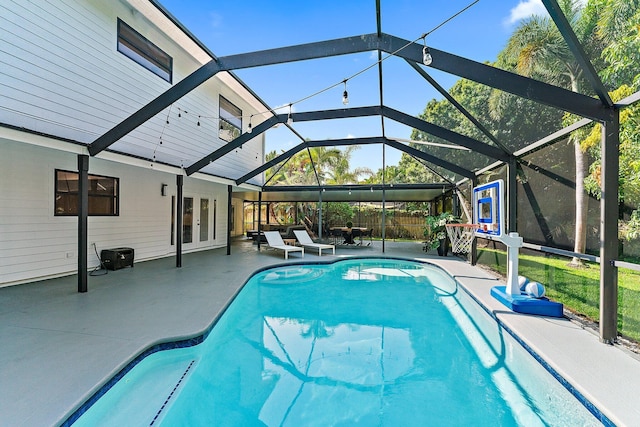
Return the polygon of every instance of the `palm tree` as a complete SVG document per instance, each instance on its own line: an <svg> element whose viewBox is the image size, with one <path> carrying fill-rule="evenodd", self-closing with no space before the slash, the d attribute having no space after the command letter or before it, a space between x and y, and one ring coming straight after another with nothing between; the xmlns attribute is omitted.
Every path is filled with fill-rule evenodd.
<svg viewBox="0 0 640 427"><path fill-rule="evenodd" d="M352 153L360 147L351 145L340 152L341 156L328 172L328 177L327 182L331 184L341 185L348 184L356 184L360 182L360 178L364 176L366 177L370 177L374 175L371 169L364 167L356 168L352 170L350 168L350 161Z"/></svg>
<svg viewBox="0 0 640 427"><path fill-rule="evenodd" d="M582 70L554 23L549 17L533 16L519 25L509 40L508 45L502 53L502 60L515 65L518 73L578 92L583 89L584 81ZM579 139L573 137L576 176L575 209L575 233L574 252L584 253L586 248L587 214L587 204L588 200L584 182L588 171L587 153L582 149ZM584 13L580 2L576 0L560 0L560 5L586 51L593 52L602 46L596 35L596 27L595 10ZM579 258L573 258L570 264L581 265ZM494 99L492 104L497 107L500 103Z"/></svg>
<svg viewBox="0 0 640 427"><path fill-rule="evenodd" d="M341 151L334 147L314 147L309 150L311 154L311 158L316 169L320 183L324 184L328 174L339 162L342 155Z"/></svg>

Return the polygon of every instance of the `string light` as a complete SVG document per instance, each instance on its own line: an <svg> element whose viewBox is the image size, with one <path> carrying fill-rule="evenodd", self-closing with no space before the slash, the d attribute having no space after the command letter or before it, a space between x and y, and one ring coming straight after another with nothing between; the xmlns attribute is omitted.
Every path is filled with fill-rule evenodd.
<svg viewBox="0 0 640 427"><path fill-rule="evenodd" d="M292 104L289 104L289 111L287 119L287 125L292 125L293 123L293 119L291 113L292 115Z"/></svg>
<svg viewBox="0 0 640 427"><path fill-rule="evenodd" d="M199 115L198 117L197 126L201 126L200 121L201 116Z"/></svg>
<svg viewBox="0 0 640 427"><path fill-rule="evenodd" d="M345 105L348 105L349 103L347 87L347 81L345 78L344 83L344 90L342 99L342 103Z"/></svg>
<svg viewBox="0 0 640 427"><path fill-rule="evenodd" d="M251 121L253 116L252 114L249 118L248 128L247 129L247 133L252 133L252 125Z"/></svg>
<svg viewBox="0 0 640 427"><path fill-rule="evenodd" d="M423 65L428 66L432 63L433 59L431 54L430 53L429 49L426 44L426 36L422 39L424 40L423 55Z"/></svg>

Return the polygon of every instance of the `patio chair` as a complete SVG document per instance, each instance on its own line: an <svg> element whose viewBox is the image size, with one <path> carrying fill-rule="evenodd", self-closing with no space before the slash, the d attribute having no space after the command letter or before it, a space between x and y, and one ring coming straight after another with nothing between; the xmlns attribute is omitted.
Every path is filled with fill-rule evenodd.
<svg viewBox="0 0 640 427"><path fill-rule="evenodd" d="M272 248L279 249L284 251L284 258L288 259L289 252L294 252L301 251L301 256L304 257L304 247L299 247L285 244L282 237L278 231L265 231L264 235L267 241L267 245Z"/></svg>
<svg viewBox="0 0 640 427"><path fill-rule="evenodd" d="M341 229L337 228L332 228L334 229L330 229L330 236L334 244L334 245L339 243L339 242L343 240L343 233Z"/></svg>
<svg viewBox="0 0 640 427"><path fill-rule="evenodd" d="M335 255L335 245L327 244L315 243L308 234L306 230L294 230L293 232L300 243L303 247L308 247L317 248L319 252L319 256L322 256L322 249L333 249L333 255Z"/></svg>

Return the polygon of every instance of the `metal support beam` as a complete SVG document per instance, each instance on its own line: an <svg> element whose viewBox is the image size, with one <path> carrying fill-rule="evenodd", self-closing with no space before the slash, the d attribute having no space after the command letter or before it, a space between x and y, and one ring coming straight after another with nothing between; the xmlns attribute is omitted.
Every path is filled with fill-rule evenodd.
<svg viewBox="0 0 640 427"><path fill-rule="evenodd" d="M471 265L475 266L478 260L477 241L477 237L472 240L471 250L469 256L469 261ZM471 180L472 183L471 188L471 195L474 188L478 186L478 177L474 176ZM472 211L478 208L475 206L471 206ZM470 199L468 200L473 200L473 198L470 194ZM473 217L470 220L471 224L473 221Z"/></svg>
<svg viewBox="0 0 640 427"><path fill-rule="evenodd" d="M458 195L455 189L453 190L452 191L452 212L454 216L459 217L460 217L461 212L460 211L460 201L458 197Z"/></svg>
<svg viewBox="0 0 640 427"><path fill-rule="evenodd" d="M618 201L619 181L619 109L613 108L611 119L603 124L602 129L601 158L601 183L602 193L601 200L600 239L600 340L605 343L614 343L617 337L618 289L618 274L615 262L618 256L618 213L619 206Z"/></svg>
<svg viewBox="0 0 640 427"><path fill-rule="evenodd" d="M376 34L365 34L367 35L354 36L343 38L284 47L221 57L217 58L222 70L233 70L294 62L322 58L365 52L378 49L378 38Z"/></svg>
<svg viewBox="0 0 640 427"><path fill-rule="evenodd" d="M78 155L77 159L79 176L78 177L78 261L78 293L86 293L88 289L88 199L89 183L88 178L89 160L89 156L85 155Z"/></svg>
<svg viewBox="0 0 640 427"><path fill-rule="evenodd" d="M323 223L322 219L322 190L320 190L319 193L319 206L318 235L320 240L322 240Z"/></svg>
<svg viewBox="0 0 640 427"><path fill-rule="evenodd" d="M291 117L294 123L298 122L302 122L334 119L355 118L373 116L382 114L382 110L380 106L366 106L364 107L344 108L338 109L301 112L292 113ZM282 117L288 117L288 114L283 114Z"/></svg>
<svg viewBox="0 0 640 427"><path fill-rule="evenodd" d="M447 161L441 159L409 146L398 142L394 140L386 139L385 141L386 145L402 151L413 156L434 164L462 176L469 178L475 177L474 173Z"/></svg>
<svg viewBox="0 0 640 427"><path fill-rule="evenodd" d="M382 143L418 158L441 167L464 177L471 178L475 176L473 172L414 148L391 139L380 137L366 137L364 138L351 138L334 140L314 141L309 141L300 144L241 177L236 180L236 185L243 183L255 176L289 158L293 155L307 147L335 146L346 145L360 145Z"/></svg>
<svg viewBox="0 0 640 427"><path fill-rule="evenodd" d="M176 210L176 215L177 219L176 224L176 267L178 268L182 267L182 253L183 231L183 189L184 175L177 175L176 178L177 192L176 201L177 205Z"/></svg>
<svg viewBox="0 0 640 427"><path fill-rule="evenodd" d="M386 228L386 186L383 186L382 191L382 222L381 227L382 247L382 253L385 253Z"/></svg>
<svg viewBox="0 0 640 427"><path fill-rule="evenodd" d="M398 122L446 140L458 145L468 148L476 152L497 160L508 162L511 156L499 148L489 145L485 143L428 122L391 108L383 106L382 111L384 116Z"/></svg>
<svg viewBox="0 0 640 427"><path fill-rule="evenodd" d="M301 151L306 147L306 143L302 143L283 153L271 160L265 163L261 166L249 172L235 181L236 185L239 185L247 181L257 175L276 165L285 160L289 158L295 154Z"/></svg>
<svg viewBox="0 0 640 427"><path fill-rule="evenodd" d="M261 215L262 197L262 192L259 192L258 197L258 223L257 230L258 234L257 239L257 246L259 252L261 245Z"/></svg>
<svg viewBox="0 0 640 427"><path fill-rule="evenodd" d="M508 233L511 232L517 232L517 172L518 164L514 156L507 164L507 172L506 195L507 223L506 228Z"/></svg>
<svg viewBox="0 0 640 427"><path fill-rule="evenodd" d="M606 120L608 116L607 108L597 99L509 72L461 57L430 47L430 53L433 60L429 67L440 70L509 93L585 117L600 121ZM388 35L383 34L380 43L380 49L413 62L422 63L422 55L423 45Z"/></svg>
<svg viewBox="0 0 640 427"><path fill-rule="evenodd" d="M228 196L227 203L227 250L226 254L229 255L231 254L231 238L232 214L232 186L228 184L227 189Z"/></svg>
<svg viewBox="0 0 640 427"><path fill-rule="evenodd" d="M406 62L426 80L443 96L462 114L470 121L488 138L497 146L507 154L511 154L511 151L502 143L482 124L466 109L445 89L432 77L415 62L406 60Z"/></svg>
<svg viewBox="0 0 640 427"><path fill-rule="evenodd" d="M245 143L269 129L278 123L284 123L286 120L286 115L277 115L269 118L255 127L252 133L244 133L230 142L217 149L217 150L188 167L185 170L188 176L189 176L228 153L240 147Z"/></svg>
<svg viewBox="0 0 640 427"><path fill-rule="evenodd" d="M216 74L220 69L214 59L207 63L173 86L143 107L124 120L107 132L95 140L89 146L89 152L92 157L96 155L153 117L167 107L184 96Z"/></svg>

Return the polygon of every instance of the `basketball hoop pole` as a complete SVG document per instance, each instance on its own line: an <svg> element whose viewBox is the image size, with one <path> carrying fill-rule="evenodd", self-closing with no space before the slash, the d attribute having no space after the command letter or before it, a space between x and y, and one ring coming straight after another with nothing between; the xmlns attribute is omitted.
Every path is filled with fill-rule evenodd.
<svg viewBox="0 0 640 427"><path fill-rule="evenodd" d="M519 263L518 259L519 253L519 248L523 246L523 240L516 231L507 235L496 238L507 246L507 280L506 293L512 295L520 295L520 289L518 281L518 275Z"/></svg>

